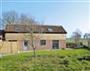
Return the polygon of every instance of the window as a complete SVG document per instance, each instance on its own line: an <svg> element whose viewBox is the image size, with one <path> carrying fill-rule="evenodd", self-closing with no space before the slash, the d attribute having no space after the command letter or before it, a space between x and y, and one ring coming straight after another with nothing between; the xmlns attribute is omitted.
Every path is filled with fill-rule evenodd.
<svg viewBox="0 0 90 71"><path fill-rule="evenodd" d="M46 45L46 40L40 40L40 45Z"/></svg>
<svg viewBox="0 0 90 71"><path fill-rule="evenodd" d="M52 28L48 28L48 31L51 32L54 30Z"/></svg>
<svg viewBox="0 0 90 71"><path fill-rule="evenodd" d="M21 27L20 27L16 25L15 27L15 31L18 32L22 31L21 30Z"/></svg>

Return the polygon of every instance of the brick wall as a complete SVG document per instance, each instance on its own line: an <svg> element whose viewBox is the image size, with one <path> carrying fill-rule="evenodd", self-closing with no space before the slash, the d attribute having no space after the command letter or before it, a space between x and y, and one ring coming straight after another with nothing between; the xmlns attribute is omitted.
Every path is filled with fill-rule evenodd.
<svg viewBox="0 0 90 71"><path fill-rule="evenodd" d="M18 51L24 51L23 48L23 44L25 39L24 34L16 33L12 34L14 33L9 33L7 34L6 35L6 41L0 41L0 53L18 53ZM60 47L58 48L66 48L66 35L64 34L35 34L35 36L40 36L40 38L36 40L35 45L36 49L39 50L52 49L52 40L59 40L59 45ZM46 45L42 45L41 47L40 42L40 40L46 40ZM31 44L31 42L28 36L27 40L29 41L29 45L30 49L28 50L30 50L34 49L30 46ZM13 41L7 41L9 40L15 40Z"/></svg>

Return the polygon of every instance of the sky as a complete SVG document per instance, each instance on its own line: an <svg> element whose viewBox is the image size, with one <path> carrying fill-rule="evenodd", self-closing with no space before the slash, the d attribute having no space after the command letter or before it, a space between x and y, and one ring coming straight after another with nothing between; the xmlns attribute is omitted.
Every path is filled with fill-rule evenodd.
<svg viewBox="0 0 90 71"><path fill-rule="evenodd" d="M3 12L13 11L15 11L19 14L23 13L29 16L33 16L37 21L42 22L46 25L58 25L58 26L62 25L65 29L67 32L67 37L70 37L72 35L72 31L73 32L77 29L81 29L79 30L83 33L82 34L86 33L90 33L90 1L88 0L1 0L0 3L0 18Z"/></svg>

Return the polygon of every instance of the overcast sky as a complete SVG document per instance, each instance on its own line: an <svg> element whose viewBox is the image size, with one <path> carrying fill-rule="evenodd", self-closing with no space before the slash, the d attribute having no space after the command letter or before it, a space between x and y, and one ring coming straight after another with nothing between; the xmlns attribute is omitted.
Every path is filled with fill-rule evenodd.
<svg viewBox="0 0 90 71"><path fill-rule="evenodd" d="M54 0L46 0L48 1L44 0L46 1L42 0L44 1L40 0L39 1L35 0L37 1L33 0L26 0L28 1L24 0L2 0L4 1L0 2L0 17L4 11L5 12L15 10L16 12L20 14L21 13L27 14L28 16L32 16L36 18L36 20L41 21L39 22L44 22L44 24L49 25L60 25L58 26L62 25L68 33L67 35L68 37L72 35L70 34L77 29L80 29L82 33L90 33L90 1L88 0L56 0L58 1Z"/></svg>

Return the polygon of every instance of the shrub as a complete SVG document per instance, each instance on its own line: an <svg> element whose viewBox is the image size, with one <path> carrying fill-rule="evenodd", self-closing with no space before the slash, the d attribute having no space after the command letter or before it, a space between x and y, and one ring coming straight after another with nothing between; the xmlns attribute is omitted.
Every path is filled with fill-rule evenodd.
<svg viewBox="0 0 90 71"><path fill-rule="evenodd" d="M69 48L76 48L77 46L77 44L73 43L69 43L71 42L67 43L66 42L66 47Z"/></svg>

